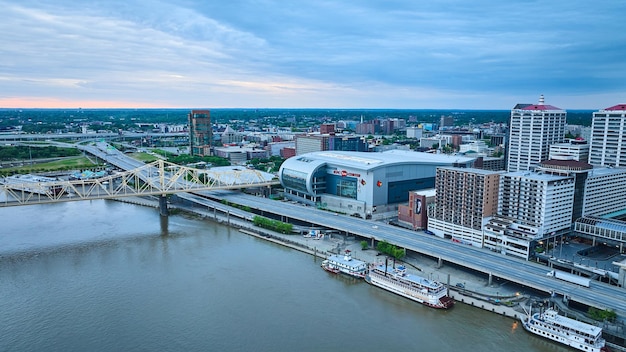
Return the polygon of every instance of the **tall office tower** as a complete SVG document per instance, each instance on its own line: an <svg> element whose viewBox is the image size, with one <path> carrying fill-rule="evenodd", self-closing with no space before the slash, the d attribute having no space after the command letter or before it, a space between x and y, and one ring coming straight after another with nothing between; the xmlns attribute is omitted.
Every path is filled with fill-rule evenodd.
<svg viewBox="0 0 626 352"><path fill-rule="evenodd" d="M434 210L429 215L428 228L441 237L450 237L454 240L482 247L482 226L485 218L496 214L498 205L499 179L501 172L470 168L438 167L436 173L435 185L436 193Z"/></svg>
<svg viewBox="0 0 626 352"><path fill-rule="evenodd" d="M551 105L545 105L544 98L542 94L537 105L531 104L518 104L512 109L509 124L509 137L507 141L507 169L509 172L533 170L541 161L549 159L549 145L563 142L565 138L566 111Z"/></svg>
<svg viewBox="0 0 626 352"><path fill-rule="evenodd" d="M207 156L211 155L212 129L210 115L210 110L193 110L188 114L189 134L190 155Z"/></svg>
<svg viewBox="0 0 626 352"><path fill-rule="evenodd" d="M498 214L512 219L517 223L517 230L525 236L531 238L539 238L559 235L569 230L572 223L572 218L575 188L575 178L570 176L546 174L524 171L520 171L502 174L500 178L500 198L498 204Z"/></svg>
<svg viewBox="0 0 626 352"><path fill-rule="evenodd" d="M589 163L593 165L612 166L626 166L626 104L620 104L593 113Z"/></svg>

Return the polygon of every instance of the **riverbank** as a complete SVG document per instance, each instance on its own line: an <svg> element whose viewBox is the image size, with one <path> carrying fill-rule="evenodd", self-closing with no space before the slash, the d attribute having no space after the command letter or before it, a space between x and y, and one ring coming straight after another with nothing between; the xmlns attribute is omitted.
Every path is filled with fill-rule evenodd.
<svg viewBox="0 0 626 352"><path fill-rule="evenodd" d="M505 281L494 279L491 283L486 277L452 265L442 264L430 257L414 254L405 258L403 262L419 275L430 279L448 284L450 291L450 296L460 303L511 318L516 321L525 317L524 308L528 308L532 301L544 300L539 297L532 297L524 288ZM189 213L236 228L242 233L266 241L291 248L310 255L323 259L332 254L342 253L346 250L350 250L354 258L370 263L383 260L379 252L373 249L362 250L361 243L356 238L337 234L327 234L318 239L306 237L295 234L282 234L258 227L247 221L232 216L222 215L213 211L209 212L206 208L177 203L170 204L170 208ZM158 208L158 198L136 198L125 198L123 202ZM626 351L623 347L611 344L612 349ZM568 307L563 307L563 312L571 317L572 313L567 311Z"/></svg>

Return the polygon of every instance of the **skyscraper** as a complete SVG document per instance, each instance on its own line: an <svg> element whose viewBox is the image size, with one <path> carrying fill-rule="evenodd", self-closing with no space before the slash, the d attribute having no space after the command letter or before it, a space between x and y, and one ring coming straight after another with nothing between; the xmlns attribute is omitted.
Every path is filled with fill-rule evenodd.
<svg viewBox="0 0 626 352"><path fill-rule="evenodd" d="M589 163L593 165L611 166L615 167L626 166L626 104L619 104L593 113L592 126L592 131L590 147Z"/></svg>
<svg viewBox="0 0 626 352"><path fill-rule="evenodd" d="M507 170L510 172L531 170L538 166L542 160L548 160L549 152L549 148L551 144L564 142L565 136L566 111L551 105L545 105L543 94L541 96L538 104L517 104L512 110L509 125L509 136L507 146Z"/></svg>
<svg viewBox="0 0 626 352"><path fill-rule="evenodd" d="M212 129L210 115L210 110L192 110L188 115L190 152L190 155L205 156L211 155Z"/></svg>

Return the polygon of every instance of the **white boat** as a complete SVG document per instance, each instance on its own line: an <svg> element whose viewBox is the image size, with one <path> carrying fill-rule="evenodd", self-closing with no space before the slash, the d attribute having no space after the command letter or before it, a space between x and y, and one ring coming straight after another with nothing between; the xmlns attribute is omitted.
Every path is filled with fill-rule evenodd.
<svg viewBox="0 0 626 352"><path fill-rule="evenodd" d="M0 183L13 190L39 194L51 194L56 195L62 191L62 187L58 185L51 186L46 183L58 182L58 179L30 174L25 174L23 175L15 175L6 177L0 180Z"/></svg>
<svg viewBox="0 0 626 352"><path fill-rule="evenodd" d="M552 308L548 308L540 312L533 313L529 311L526 318L522 322L523 327L529 332L574 348L581 351L597 352L609 350L605 346L605 341L602 337L602 329L596 326L572 319L558 314L556 310Z"/></svg>
<svg viewBox="0 0 626 352"><path fill-rule="evenodd" d="M448 296L448 288L442 283L436 281L432 281L419 276L407 273L406 267L400 265L396 267L389 267L386 262L383 264L371 264L365 279L369 283L389 291L418 302L430 307L441 309L446 309L451 308L454 304L454 299Z"/></svg>
<svg viewBox="0 0 626 352"><path fill-rule="evenodd" d="M330 272L334 273L338 273L340 272L358 278L364 278L367 270L367 263L356 259L352 258L350 250L346 250L344 255L332 255L322 262L322 268Z"/></svg>

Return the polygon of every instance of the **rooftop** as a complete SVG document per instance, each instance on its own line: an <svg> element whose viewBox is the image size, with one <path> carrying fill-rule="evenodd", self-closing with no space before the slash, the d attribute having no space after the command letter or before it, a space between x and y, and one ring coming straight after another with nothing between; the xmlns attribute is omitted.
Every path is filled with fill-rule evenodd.
<svg viewBox="0 0 626 352"><path fill-rule="evenodd" d="M550 105L546 105L524 104L517 104L519 105L523 105L523 107L518 108L519 110L540 111L555 110L562 111L563 109Z"/></svg>
<svg viewBox="0 0 626 352"><path fill-rule="evenodd" d="M336 162L353 167L368 170L390 164L414 163L447 166L456 163L464 164L475 160L475 158L471 158L453 155L427 153L403 150L390 150L378 153L366 152L338 151L326 151L309 153L299 156L314 159L321 159L327 162Z"/></svg>
<svg viewBox="0 0 626 352"><path fill-rule="evenodd" d="M561 168L559 169L566 168L576 170L576 169L583 170L592 169L593 167L592 165L585 162L573 160L561 160L551 159L540 162L542 166L549 166L547 167L554 166Z"/></svg>
<svg viewBox="0 0 626 352"><path fill-rule="evenodd" d="M529 171L517 171L515 172L503 173L503 177L520 177L525 178L530 180L543 181L554 181L566 179L570 178L570 176L561 176L549 174L540 173Z"/></svg>
<svg viewBox="0 0 626 352"><path fill-rule="evenodd" d="M607 108L605 108L604 111L626 111L626 104L620 104Z"/></svg>

